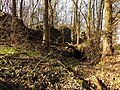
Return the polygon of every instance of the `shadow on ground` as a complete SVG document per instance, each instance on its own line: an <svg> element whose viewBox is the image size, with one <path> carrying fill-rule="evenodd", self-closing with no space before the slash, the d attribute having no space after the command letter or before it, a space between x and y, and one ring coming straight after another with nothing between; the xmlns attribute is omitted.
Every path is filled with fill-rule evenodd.
<svg viewBox="0 0 120 90"><path fill-rule="evenodd" d="M0 90L25 90L25 87L24 89L23 85L16 83L16 84L9 82L7 82L0 80Z"/></svg>

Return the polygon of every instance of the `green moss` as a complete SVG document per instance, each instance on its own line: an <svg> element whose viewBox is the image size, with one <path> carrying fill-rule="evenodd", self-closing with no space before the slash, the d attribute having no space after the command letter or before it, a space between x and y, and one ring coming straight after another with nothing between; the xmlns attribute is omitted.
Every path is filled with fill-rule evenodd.
<svg viewBox="0 0 120 90"><path fill-rule="evenodd" d="M32 57L39 57L40 55L41 54L35 51L26 51L27 54Z"/></svg>
<svg viewBox="0 0 120 90"><path fill-rule="evenodd" d="M39 52L35 51L25 50L12 47L8 47L2 46L4 47L0 47L0 54L11 55L15 57L19 57L17 56L24 57L29 57L27 56L34 57L40 57L41 56ZM23 55L23 53L24 53L24 54Z"/></svg>
<svg viewBox="0 0 120 90"><path fill-rule="evenodd" d="M84 81L79 79L79 80L76 81L81 85L82 85Z"/></svg>
<svg viewBox="0 0 120 90"><path fill-rule="evenodd" d="M0 54L13 54L17 52L15 48L11 47L1 47L0 50Z"/></svg>

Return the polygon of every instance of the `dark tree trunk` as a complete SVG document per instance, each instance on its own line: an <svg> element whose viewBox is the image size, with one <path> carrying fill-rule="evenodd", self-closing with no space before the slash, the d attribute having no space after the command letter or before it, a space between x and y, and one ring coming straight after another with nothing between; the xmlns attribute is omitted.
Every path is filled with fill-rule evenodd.
<svg viewBox="0 0 120 90"><path fill-rule="evenodd" d="M44 0L45 4L44 11L44 16L43 14L44 19L44 23L43 34L43 44L49 46L50 42L50 33L48 21L48 0Z"/></svg>

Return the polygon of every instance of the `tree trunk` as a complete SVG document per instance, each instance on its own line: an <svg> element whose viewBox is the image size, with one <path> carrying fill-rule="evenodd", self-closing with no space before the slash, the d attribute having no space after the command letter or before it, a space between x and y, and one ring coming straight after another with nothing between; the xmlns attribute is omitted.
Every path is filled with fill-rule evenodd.
<svg viewBox="0 0 120 90"><path fill-rule="evenodd" d="M16 16L16 0L12 0L12 15L14 19Z"/></svg>
<svg viewBox="0 0 120 90"><path fill-rule="evenodd" d="M51 0L49 0L50 12L51 16L50 17L50 25L53 25L54 27L54 19L53 21L54 17L54 11L52 7Z"/></svg>
<svg viewBox="0 0 120 90"><path fill-rule="evenodd" d="M102 29L101 26L102 22L101 24L102 18L102 13L103 7L102 9L103 5L103 0L100 0L99 8L97 14L97 25L96 29L97 33L96 31L97 35L97 38L96 36L97 40L97 44L99 47L100 43L101 33Z"/></svg>
<svg viewBox="0 0 120 90"><path fill-rule="evenodd" d="M92 2L92 34L94 37L95 33L95 0L92 0L93 4Z"/></svg>
<svg viewBox="0 0 120 90"><path fill-rule="evenodd" d="M74 1L74 24L73 35L74 43L76 44L77 43L78 45L79 41L79 32L78 19L78 0L74 0L73 3Z"/></svg>
<svg viewBox="0 0 120 90"><path fill-rule="evenodd" d="M75 7L74 9L74 16L73 29L73 44L76 44L77 40L76 35L76 20L75 11Z"/></svg>
<svg viewBox="0 0 120 90"><path fill-rule="evenodd" d="M20 5L20 19L22 19L22 17L23 9L22 11L23 5L23 0L21 0Z"/></svg>
<svg viewBox="0 0 120 90"><path fill-rule="evenodd" d="M111 0L106 0L104 1L105 11L105 25L104 30L103 43L103 52L102 56L112 55L113 54L112 49L112 5Z"/></svg>
<svg viewBox="0 0 120 90"><path fill-rule="evenodd" d="M3 10L2 0L0 0L0 8L1 6L0 10Z"/></svg>
<svg viewBox="0 0 120 90"><path fill-rule="evenodd" d="M43 18L44 16L44 20L43 31L43 45L45 45L49 46L50 42L50 33L48 21L48 0L45 0L44 4L45 2L45 4Z"/></svg>
<svg viewBox="0 0 120 90"><path fill-rule="evenodd" d="M91 0L88 0L88 6L87 19L87 36L88 42L90 39L91 33L91 29L90 25L91 21Z"/></svg>
<svg viewBox="0 0 120 90"><path fill-rule="evenodd" d="M10 42L12 44L14 44L16 40L14 39L16 39L15 35L16 27L16 0L12 0L12 20L11 29Z"/></svg>

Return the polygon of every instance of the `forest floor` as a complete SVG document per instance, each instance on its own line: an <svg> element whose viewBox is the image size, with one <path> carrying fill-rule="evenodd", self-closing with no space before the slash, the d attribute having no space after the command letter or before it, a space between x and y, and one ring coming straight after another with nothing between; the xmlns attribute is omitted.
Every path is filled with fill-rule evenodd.
<svg viewBox="0 0 120 90"><path fill-rule="evenodd" d="M107 88L107 90L120 90L120 54L116 55L103 58L101 60L98 65L97 63L96 65L92 67L92 69L87 68L88 72L87 73L89 72L90 76L89 74L89 77L94 76L95 76L101 80L105 85Z"/></svg>
<svg viewBox="0 0 120 90"><path fill-rule="evenodd" d="M42 49L38 52L34 51L21 50L12 48L8 48L1 46L0 53L0 90L100 90L99 86L103 87L102 88L101 90L119 90L120 88L120 57L119 50L115 52L118 52L114 56L110 56L102 58L101 58L99 63L95 65L91 65L87 62L77 62L79 61L71 57L69 57L61 56L61 53L56 51L47 52L46 50ZM98 78L96 79L100 82L97 82L95 78ZM102 84L100 85L97 84Z"/></svg>

